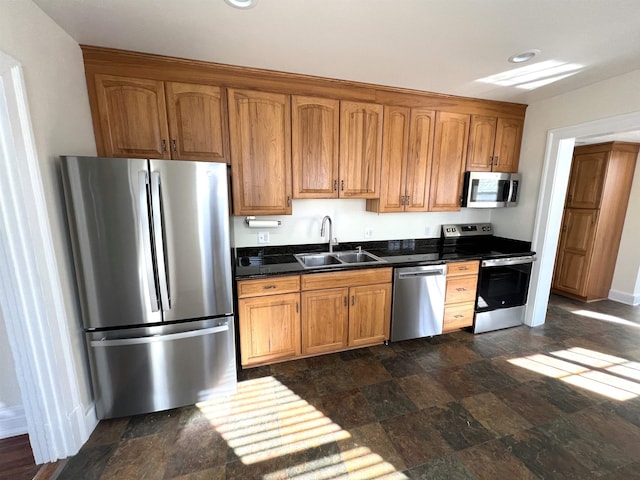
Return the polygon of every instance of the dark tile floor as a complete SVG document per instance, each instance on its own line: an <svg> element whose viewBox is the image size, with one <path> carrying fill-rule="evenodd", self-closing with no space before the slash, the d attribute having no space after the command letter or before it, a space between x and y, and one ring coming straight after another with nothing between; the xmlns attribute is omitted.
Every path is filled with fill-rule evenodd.
<svg viewBox="0 0 640 480"><path fill-rule="evenodd" d="M586 304L552 296L545 325L532 329L524 326L475 336L463 331L428 339L413 340L245 370L236 396L219 402L146 415L101 422L79 454L69 459L58 479L266 479L484 479L559 479L568 478L640 479L640 309L608 301Z"/></svg>

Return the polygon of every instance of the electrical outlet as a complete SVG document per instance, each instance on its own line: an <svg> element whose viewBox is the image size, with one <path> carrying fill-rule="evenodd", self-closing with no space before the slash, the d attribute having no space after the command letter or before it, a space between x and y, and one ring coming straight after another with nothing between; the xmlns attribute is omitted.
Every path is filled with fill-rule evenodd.
<svg viewBox="0 0 640 480"><path fill-rule="evenodd" d="M367 228L365 228L364 234L364 238L367 239L371 239L373 236L373 229L369 227Z"/></svg>
<svg viewBox="0 0 640 480"><path fill-rule="evenodd" d="M269 233L270 232L258 232L258 243L261 244L266 244L270 242Z"/></svg>

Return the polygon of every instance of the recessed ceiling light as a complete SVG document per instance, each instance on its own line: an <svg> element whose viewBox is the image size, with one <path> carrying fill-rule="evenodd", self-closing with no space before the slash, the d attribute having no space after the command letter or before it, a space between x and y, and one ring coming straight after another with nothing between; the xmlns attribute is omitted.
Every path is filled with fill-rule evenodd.
<svg viewBox="0 0 640 480"><path fill-rule="evenodd" d="M508 60L509 62L514 63L521 63L526 62L530 60L542 52L537 49L531 49L512 56Z"/></svg>
<svg viewBox="0 0 640 480"><path fill-rule="evenodd" d="M255 6L257 2L257 0L225 0L226 3L236 8L242 9L246 9L251 8Z"/></svg>

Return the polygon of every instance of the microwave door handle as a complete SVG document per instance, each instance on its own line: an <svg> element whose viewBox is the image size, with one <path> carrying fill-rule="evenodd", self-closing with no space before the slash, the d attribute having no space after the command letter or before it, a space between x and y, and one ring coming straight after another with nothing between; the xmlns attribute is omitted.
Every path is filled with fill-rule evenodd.
<svg viewBox="0 0 640 480"><path fill-rule="evenodd" d="M156 247L159 283L160 287L160 296L163 310L167 311L171 309L170 300L170 295L168 283L168 273L165 258L165 247L164 240L165 236L164 227L164 222L162 216L162 203L160 181L160 172L151 172L151 198L153 218L154 234L154 238Z"/></svg>
<svg viewBox="0 0 640 480"><path fill-rule="evenodd" d="M159 311L158 296L153 266L148 204L148 192L147 188L148 180L148 175L147 171L138 171L138 190L139 212L139 226L141 234L142 246L151 307L153 312Z"/></svg>

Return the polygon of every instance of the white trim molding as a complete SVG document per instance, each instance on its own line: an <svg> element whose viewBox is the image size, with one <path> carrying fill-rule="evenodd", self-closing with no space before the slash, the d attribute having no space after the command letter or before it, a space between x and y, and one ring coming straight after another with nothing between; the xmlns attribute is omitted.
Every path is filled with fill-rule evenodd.
<svg viewBox="0 0 640 480"><path fill-rule="evenodd" d="M609 292L608 298L611 300L629 305L634 306L640 305L640 295L636 294L632 294L627 292L611 289Z"/></svg>
<svg viewBox="0 0 640 480"><path fill-rule="evenodd" d="M0 203L3 207L0 211L0 303L14 360L32 447L36 463L50 462L75 454L87 439L97 421L86 419L86 407L82 405L78 377L79 369L74 360L63 294L53 242L31 122L21 66L16 60L0 51Z"/></svg>
<svg viewBox="0 0 640 480"><path fill-rule="evenodd" d="M7 438L28 433L28 428L27 421L24 409L21 405L16 406L0 408L0 439Z"/></svg>

